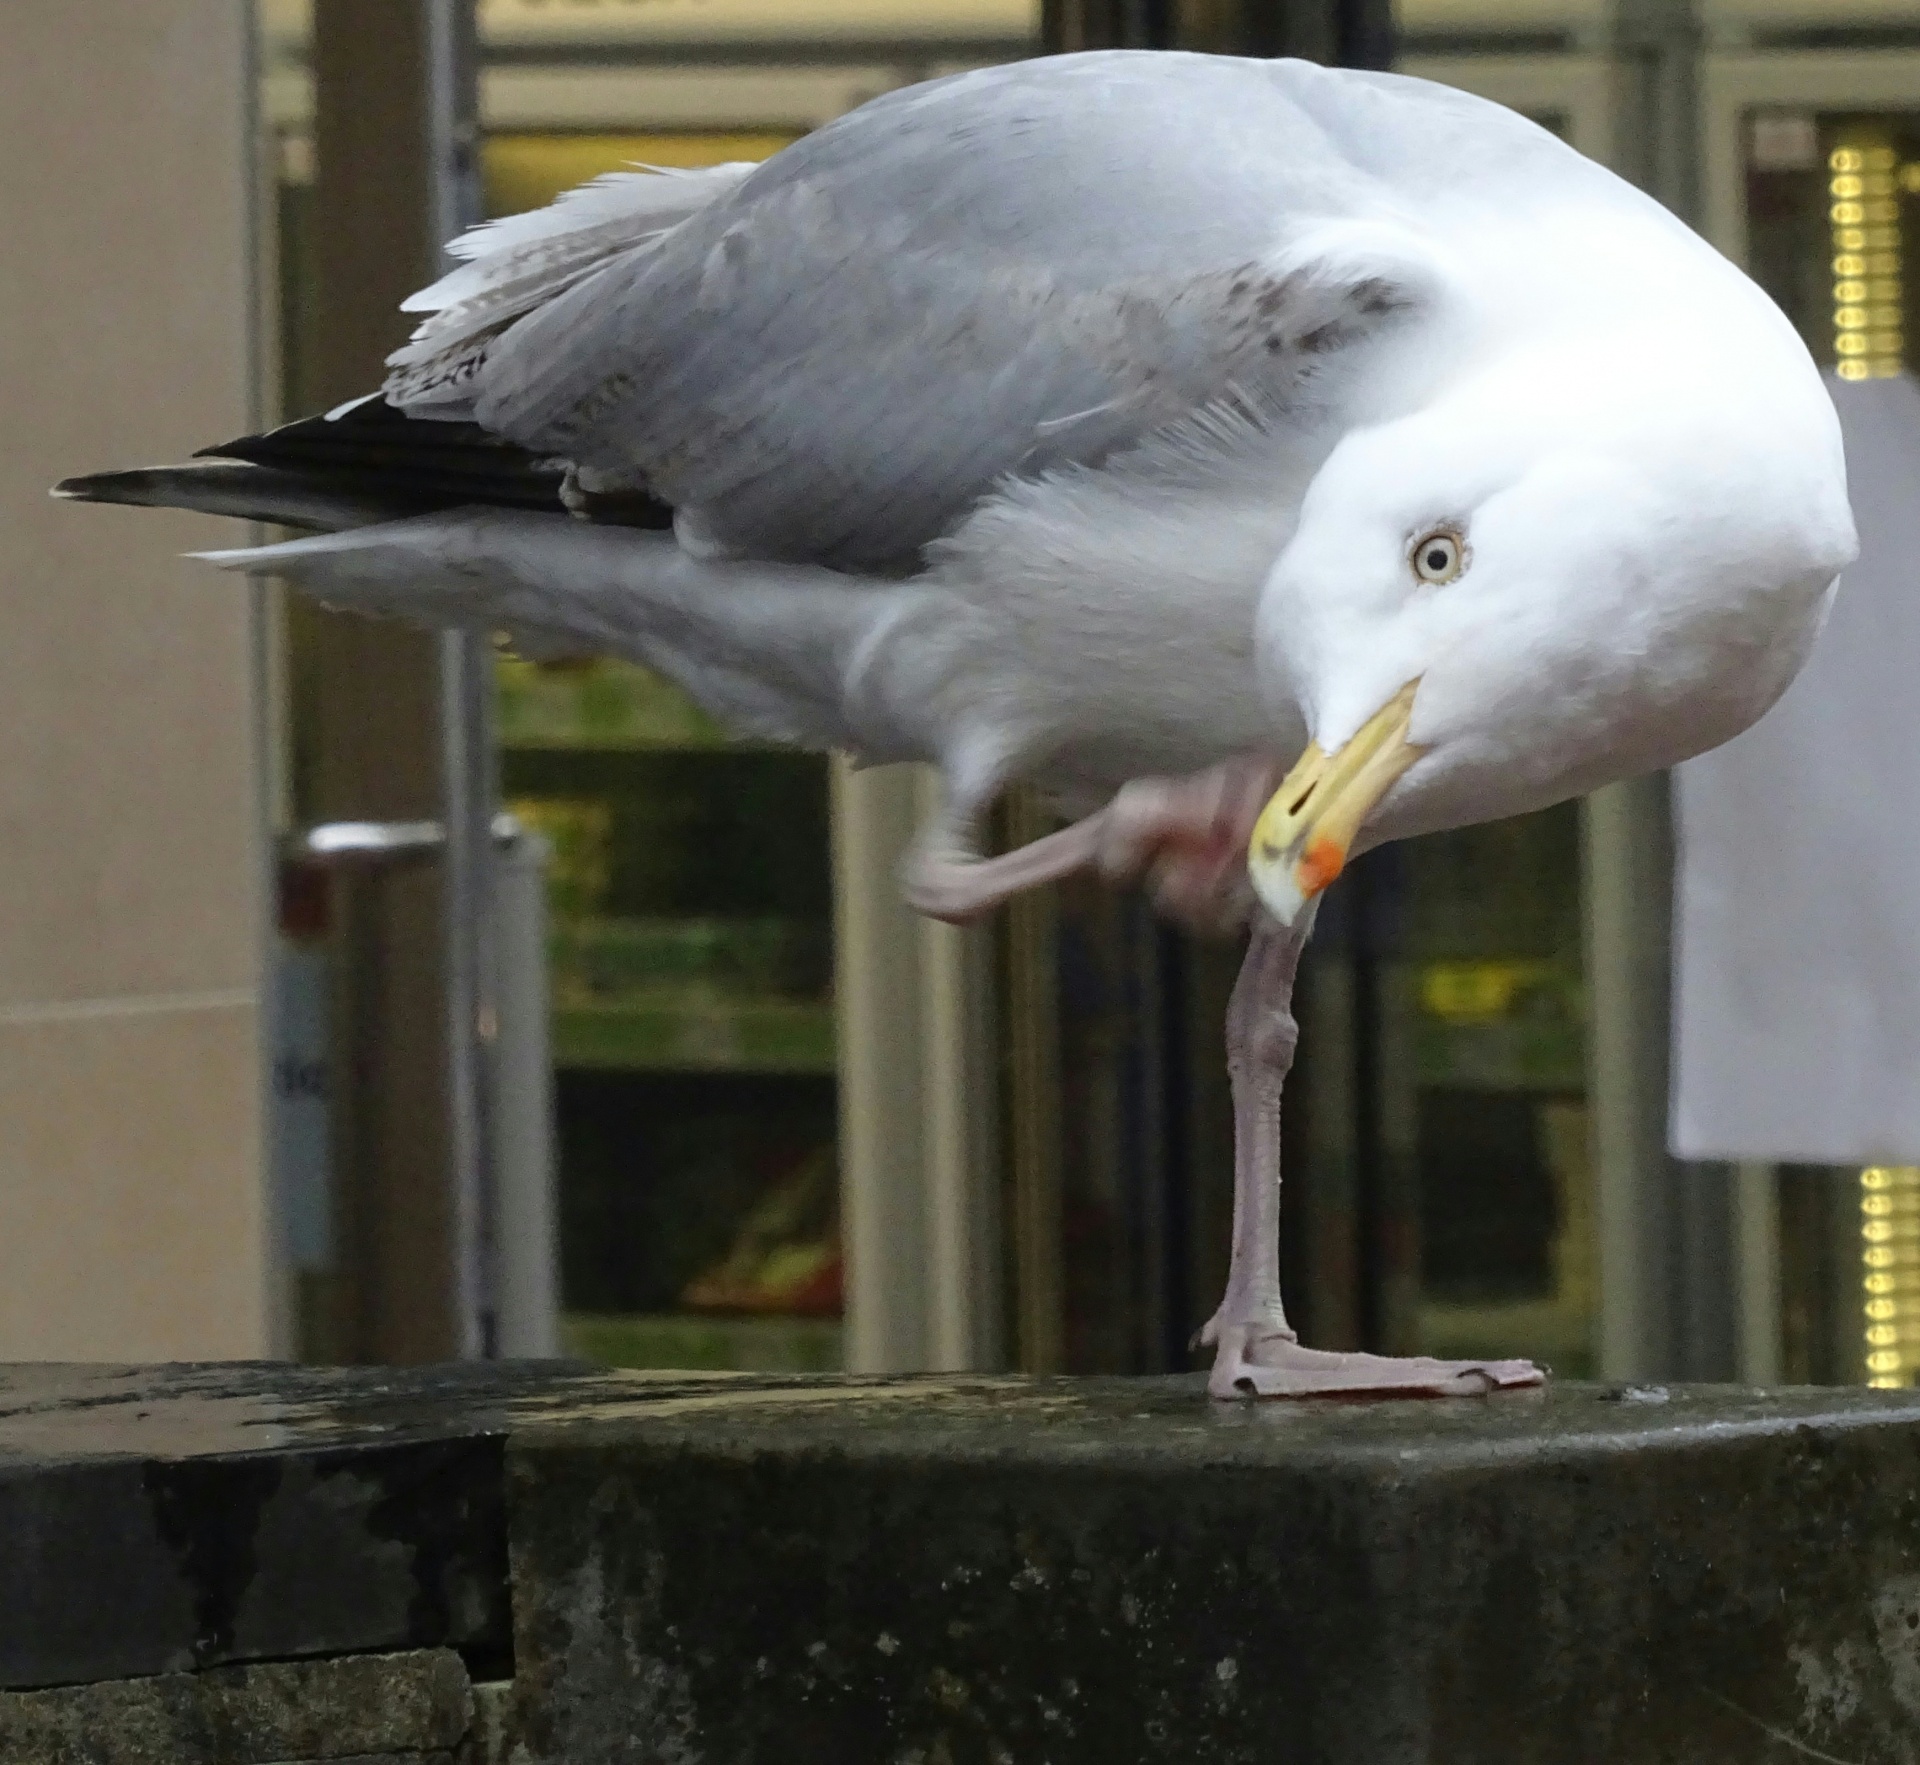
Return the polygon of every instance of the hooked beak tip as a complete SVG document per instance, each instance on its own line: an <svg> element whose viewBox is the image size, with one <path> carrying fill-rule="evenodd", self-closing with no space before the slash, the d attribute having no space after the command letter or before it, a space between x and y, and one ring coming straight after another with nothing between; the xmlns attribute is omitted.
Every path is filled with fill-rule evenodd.
<svg viewBox="0 0 1920 1765"><path fill-rule="evenodd" d="M1248 853L1248 872L1255 892L1270 915L1284 928L1297 926L1307 906L1338 878L1364 822L1399 777L1427 750L1406 739L1417 680L1405 685L1333 756L1312 743L1256 821Z"/></svg>

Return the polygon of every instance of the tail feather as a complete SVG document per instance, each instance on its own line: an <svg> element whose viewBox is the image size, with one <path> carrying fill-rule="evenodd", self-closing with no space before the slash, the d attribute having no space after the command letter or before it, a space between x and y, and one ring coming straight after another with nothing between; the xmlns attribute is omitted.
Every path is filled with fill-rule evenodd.
<svg viewBox="0 0 1920 1765"><path fill-rule="evenodd" d="M375 396L325 416L310 417L204 450L186 464L97 474L66 480L53 494L76 500L187 508L287 526L335 530L460 507L483 506L553 514L565 513L566 462L534 456L470 423L408 416ZM661 529L672 526L671 509L630 493L619 498L573 499L603 523Z"/></svg>
<svg viewBox="0 0 1920 1765"><path fill-rule="evenodd" d="M235 460L329 484L352 496L377 495L394 513L414 513L470 504L561 512L565 462L541 459L465 421L439 421L408 416L376 396L324 416L310 417L199 451L197 458Z"/></svg>
<svg viewBox="0 0 1920 1765"><path fill-rule="evenodd" d="M51 492L60 499L137 506L178 508L272 524L328 530L360 526L413 512L418 508L391 497L351 494L345 487L231 460L220 460L92 474L63 480Z"/></svg>

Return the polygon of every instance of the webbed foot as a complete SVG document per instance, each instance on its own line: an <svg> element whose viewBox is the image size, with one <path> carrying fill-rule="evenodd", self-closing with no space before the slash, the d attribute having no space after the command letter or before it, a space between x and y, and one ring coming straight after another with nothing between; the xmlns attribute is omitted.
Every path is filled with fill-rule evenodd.
<svg viewBox="0 0 1920 1765"><path fill-rule="evenodd" d="M1278 1398L1379 1396L1385 1398L1475 1396L1498 1390L1544 1385L1545 1371L1525 1360L1452 1361L1425 1357L1386 1357L1360 1352L1334 1352L1305 1348L1290 1334L1264 1326L1209 1325L1205 1338L1216 1343L1216 1360L1208 1381L1209 1396L1223 1400Z"/></svg>

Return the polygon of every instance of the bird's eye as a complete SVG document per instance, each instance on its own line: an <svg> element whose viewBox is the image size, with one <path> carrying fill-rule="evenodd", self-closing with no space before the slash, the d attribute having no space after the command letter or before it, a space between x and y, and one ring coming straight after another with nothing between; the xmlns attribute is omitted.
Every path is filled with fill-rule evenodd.
<svg viewBox="0 0 1920 1765"><path fill-rule="evenodd" d="M1464 549L1460 537L1450 530L1441 529L1430 532L1417 540L1411 551L1413 570L1420 581L1434 585L1450 582L1460 575L1465 565Z"/></svg>

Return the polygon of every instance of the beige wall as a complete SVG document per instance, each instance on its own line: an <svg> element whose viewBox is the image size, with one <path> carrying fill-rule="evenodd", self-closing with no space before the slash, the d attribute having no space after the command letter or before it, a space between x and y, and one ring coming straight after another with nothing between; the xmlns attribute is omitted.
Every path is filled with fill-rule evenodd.
<svg viewBox="0 0 1920 1765"><path fill-rule="evenodd" d="M245 0L0 0L0 1356L147 1359L262 1354L271 1348L258 1034L263 895L256 757L253 617L246 588L177 554L240 539L233 524L171 514L52 504L45 489L57 476L175 458L248 427L252 406L251 84Z"/></svg>

